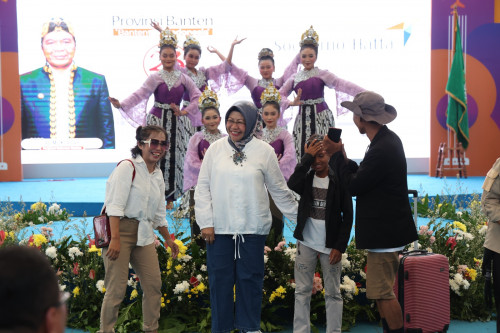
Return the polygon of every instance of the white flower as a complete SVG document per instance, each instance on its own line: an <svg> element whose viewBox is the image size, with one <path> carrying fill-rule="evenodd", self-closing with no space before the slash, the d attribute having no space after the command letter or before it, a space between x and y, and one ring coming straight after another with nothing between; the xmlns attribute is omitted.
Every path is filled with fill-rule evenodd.
<svg viewBox="0 0 500 333"><path fill-rule="evenodd" d="M49 207L48 212L50 214L59 215L61 214L60 209L60 205L56 204L58 203L54 203Z"/></svg>
<svg viewBox="0 0 500 333"><path fill-rule="evenodd" d="M190 285L188 281L184 281L182 282L177 284L173 290L174 294L179 294L183 292L188 289L189 289Z"/></svg>
<svg viewBox="0 0 500 333"><path fill-rule="evenodd" d="M341 262L343 270L344 269L349 269L351 267L351 263L348 259L348 257L347 253L343 253L342 256Z"/></svg>
<svg viewBox="0 0 500 333"><path fill-rule="evenodd" d="M44 218L45 217L41 216L39 217L38 218L39 223L40 222L44 222Z"/></svg>
<svg viewBox="0 0 500 333"><path fill-rule="evenodd" d="M483 225L479 230L479 234L481 235L485 235L488 228L486 225Z"/></svg>
<svg viewBox="0 0 500 333"><path fill-rule="evenodd" d="M189 255L186 254L178 259L181 261L188 262L193 258Z"/></svg>
<svg viewBox="0 0 500 333"><path fill-rule="evenodd" d="M449 279L450 288L458 295L461 296L461 294L459 290L460 288L459 284L454 280L453 279Z"/></svg>
<svg viewBox="0 0 500 333"><path fill-rule="evenodd" d="M129 269L133 269L130 263L129 263L128 267L129 265Z"/></svg>
<svg viewBox="0 0 500 333"><path fill-rule="evenodd" d="M461 217L462 216L462 212L461 211L457 211L456 213L458 217Z"/></svg>
<svg viewBox="0 0 500 333"><path fill-rule="evenodd" d="M199 273L196 277L196 278L198 281L202 281L203 279L202 275L200 274Z"/></svg>
<svg viewBox="0 0 500 333"><path fill-rule="evenodd" d="M297 252L296 248L291 248L289 247L284 250L284 253L289 256L292 261L295 261L296 255L296 250Z"/></svg>
<svg viewBox="0 0 500 333"><path fill-rule="evenodd" d="M182 301L182 296L178 296L178 301Z"/></svg>
<svg viewBox="0 0 500 333"><path fill-rule="evenodd" d="M364 279L366 279L366 272L365 274L364 270L360 269L359 272L360 276Z"/></svg>
<svg viewBox="0 0 500 333"><path fill-rule="evenodd" d="M136 289L137 285L137 281L132 277L128 280L127 284L133 288Z"/></svg>
<svg viewBox="0 0 500 333"><path fill-rule="evenodd" d="M464 233L464 239L468 241L473 240L474 238L474 236L470 233Z"/></svg>
<svg viewBox="0 0 500 333"><path fill-rule="evenodd" d="M76 247L72 247L68 249L69 256L73 261L75 258L75 256L82 256L83 254L80 250L80 249Z"/></svg>
<svg viewBox="0 0 500 333"><path fill-rule="evenodd" d="M207 270L207 266L203 264L200 268L201 271L206 272Z"/></svg>
<svg viewBox="0 0 500 333"><path fill-rule="evenodd" d="M96 288L100 291L99 292L103 293L105 292L104 285L104 281L102 280L98 280L96 284Z"/></svg>
<svg viewBox="0 0 500 333"><path fill-rule="evenodd" d="M294 289L296 288L296 284L297 283L293 282L289 284L291 285L290 286Z"/></svg>
<svg viewBox="0 0 500 333"><path fill-rule="evenodd" d="M59 289L60 291L64 291L66 289L66 285L60 285L59 283Z"/></svg>
<svg viewBox="0 0 500 333"><path fill-rule="evenodd" d="M51 246L47 248L45 252L46 255L51 258L54 259L57 257L57 248L53 246Z"/></svg>
<svg viewBox="0 0 500 333"><path fill-rule="evenodd" d="M429 247L425 250L429 253L433 253L433 252L432 248Z"/></svg>
<svg viewBox="0 0 500 333"><path fill-rule="evenodd" d="M264 263L267 264L268 260L269 259L267 255L264 255Z"/></svg>

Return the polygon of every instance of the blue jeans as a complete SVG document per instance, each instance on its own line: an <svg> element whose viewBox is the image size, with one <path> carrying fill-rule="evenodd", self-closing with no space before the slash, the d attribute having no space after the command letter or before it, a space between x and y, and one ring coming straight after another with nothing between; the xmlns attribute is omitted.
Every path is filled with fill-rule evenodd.
<svg viewBox="0 0 500 333"><path fill-rule="evenodd" d="M264 246L267 235L226 235L216 234L214 243L207 245L207 260L209 280L212 326L212 332L229 332L236 328L242 331L256 331L260 329L263 280L264 276Z"/></svg>

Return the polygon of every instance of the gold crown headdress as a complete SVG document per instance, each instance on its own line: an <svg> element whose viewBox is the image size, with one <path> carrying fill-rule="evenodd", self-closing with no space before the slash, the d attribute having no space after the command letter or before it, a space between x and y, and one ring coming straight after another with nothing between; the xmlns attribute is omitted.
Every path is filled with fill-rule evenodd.
<svg viewBox="0 0 500 333"><path fill-rule="evenodd" d="M318 45L319 40L319 36L313 28L312 24L311 27L302 34L300 44L301 47L305 45L312 45L317 47Z"/></svg>
<svg viewBox="0 0 500 333"><path fill-rule="evenodd" d="M281 100L281 96L278 90L274 86L272 82L271 82L266 89L262 92L261 97L261 104L263 105L268 102L275 102L279 104Z"/></svg>
<svg viewBox="0 0 500 333"><path fill-rule="evenodd" d="M188 47L190 45L195 45L200 46L200 44L198 40L193 36L192 35L188 35L187 34L186 39L183 45L184 48Z"/></svg>
<svg viewBox="0 0 500 333"><path fill-rule="evenodd" d="M160 42L159 43L159 47L163 46L164 45L172 45L175 49L177 46L177 36L167 27L166 29L161 32Z"/></svg>
<svg viewBox="0 0 500 333"><path fill-rule="evenodd" d="M268 48L264 48L259 52L258 56L258 60L265 56L269 56L273 58L274 58L274 56L273 51Z"/></svg>
<svg viewBox="0 0 500 333"><path fill-rule="evenodd" d="M217 94L211 90L206 85L205 89L199 98L199 108L201 111L209 107L214 108L218 110L220 105L218 99Z"/></svg>
<svg viewBox="0 0 500 333"><path fill-rule="evenodd" d="M73 36L74 36L74 31L72 26L61 18L53 18L48 22L47 22L43 25L42 30L41 37L44 38L49 32L58 31L65 31L69 33Z"/></svg>

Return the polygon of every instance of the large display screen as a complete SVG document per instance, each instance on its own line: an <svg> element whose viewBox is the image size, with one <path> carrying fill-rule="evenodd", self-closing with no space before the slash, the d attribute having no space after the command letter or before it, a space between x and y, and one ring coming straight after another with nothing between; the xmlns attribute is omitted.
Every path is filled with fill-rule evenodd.
<svg viewBox="0 0 500 333"><path fill-rule="evenodd" d="M199 66L207 67L219 64L220 58L206 49L211 45L225 55L235 37L247 39L234 49L233 63L259 79L257 55L263 47L273 49L276 69L275 78L280 76L299 51L299 43L302 33L312 25L319 35L319 50L316 65L365 88L379 93L398 110L398 117L388 126L402 138L407 158L429 158L430 62L430 27L431 1L412 0L373 1L369 0L291 1L171 1L149 0L138 1L56 0L17 0L20 76L21 78L23 136L22 164L115 162L130 155L130 149L135 143L135 130L107 100L108 95L122 100L141 87L147 76L161 67L158 55L159 33L150 26L152 20L173 30L179 36L178 61L183 66L182 44L186 35L191 34L199 40L203 51ZM336 126L343 128L342 136L349 158L362 158L370 141L359 134L352 121L352 114L337 116L334 90L325 88L325 99L335 115ZM48 21L62 17L71 29L73 40L55 39L51 45L43 45L41 37ZM250 92L244 87L234 95L228 95L223 87L219 94L222 116L233 102L243 99L250 100ZM69 60L74 69L67 74L47 73L45 65ZM69 51L64 55L49 52L52 46L67 45ZM85 133L84 137L62 135L51 137L51 131L68 133L76 129L77 134ZM286 114L294 118L298 110L290 107ZM61 109L64 116L52 117ZM152 95L147 105L154 103ZM293 119L287 127L293 129Z"/></svg>

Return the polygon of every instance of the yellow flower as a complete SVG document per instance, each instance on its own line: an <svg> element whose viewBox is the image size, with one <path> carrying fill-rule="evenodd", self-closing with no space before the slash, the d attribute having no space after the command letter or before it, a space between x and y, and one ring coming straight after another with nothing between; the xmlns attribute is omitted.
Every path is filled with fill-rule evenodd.
<svg viewBox="0 0 500 333"><path fill-rule="evenodd" d="M175 270L178 272L182 270L183 266L179 264L175 266Z"/></svg>
<svg viewBox="0 0 500 333"><path fill-rule="evenodd" d="M31 210L36 211L45 211L46 209L46 205L42 202L37 202L31 205Z"/></svg>
<svg viewBox="0 0 500 333"><path fill-rule="evenodd" d="M171 302L169 298L166 302L168 304Z"/></svg>
<svg viewBox="0 0 500 333"><path fill-rule="evenodd" d="M467 230L466 226L462 223L458 221L454 221L453 223L453 227L456 228L457 228L463 231L463 232L467 232Z"/></svg>
<svg viewBox="0 0 500 333"><path fill-rule="evenodd" d="M197 290L201 291L199 292L204 292L206 289L206 284L205 286L203 282L202 282L197 286Z"/></svg>
<svg viewBox="0 0 500 333"><path fill-rule="evenodd" d="M97 252L98 256L101 256L102 254L102 250L101 248L97 248L95 245L91 245L88 251L89 253L93 252Z"/></svg>
<svg viewBox="0 0 500 333"><path fill-rule="evenodd" d="M188 298L191 298L193 296L190 294L189 293Z"/></svg>
<svg viewBox="0 0 500 333"><path fill-rule="evenodd" d="M74 288L72 292L75 298L80 294L80 289L78 286Z"/></svg>
<svg viewBox="0 0 500 333"><path fill-rule="evenodd" d="M105 293L106 292L106 288L104 286L102 289L102 293Z"/></svg>
<svg viewBox="0 0 500 333"><path fill-rule="evenodd" d="M280 285L276 290L276 292L281 294L286 293L286 289Z"/></svg>
<svg viewBox="0 0 500 333"><path fill-rule="evenodd" d="M467 268L466 271L466 276L467 276L472 280L470 281L475 281L475 280L477 276L477 272L476 270L471 268Z"/></svg>
<svg viewBox="0 0 500 333"><path fill-rule="evenodd" d="M14 219L17 221L22 221L23 217L24 216L20 213L18 213L14 215Z"/></svg>
<svg viewBox="0 0 500 333"><path fill-rule="evenodd" d="M355 286L355 290L354 295L358 295L359 294L359 290L357 286Z"/></svg>
<svg viewBox="0 0 500 333"><path fill-rule="evenodd" d="M166 306L165 303L162 302L161 304L161 308L164 308Z"/></svg>
<svg viewBox="0 0 500 333"><path fill-rule="evenodd" d="M39 247L43 244L47 243L47 240L45 236L41 234L36 234L34 235L33 236L33 241L31 245L34 246Z"/></svg>
<svg viewBox="0 0 500 333"><path fill-rule="evenodd" d="M12 231L11 230L8 234L8 235L13 241L15 238L15 233Z"/></svg>
<svg viewBox="0 0 500 333"><path fill-rule="evenodd" d="M167 262L167 270L170 270L172 267L172 262L173 262L171 258L169 258Z"/></svg>
<svg viewBox="0 0 500 333"><path fill-rule="evenodd" d="M135 289L131 292L130 299L131 300L132 300L136 298L137 298L138 294L137 290Z"/></svg>
<svg viewBox="0 0 500 333"><path fill-rule="evenodd" d="M440 209L441 208L443 204L441 203L438 204L438 209Z"/></svg>

